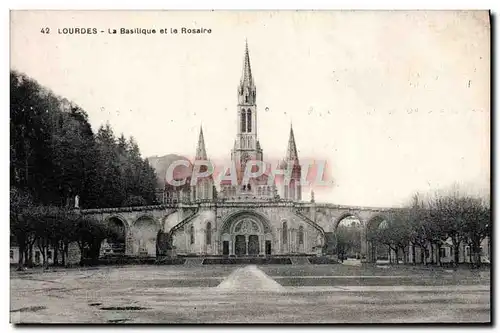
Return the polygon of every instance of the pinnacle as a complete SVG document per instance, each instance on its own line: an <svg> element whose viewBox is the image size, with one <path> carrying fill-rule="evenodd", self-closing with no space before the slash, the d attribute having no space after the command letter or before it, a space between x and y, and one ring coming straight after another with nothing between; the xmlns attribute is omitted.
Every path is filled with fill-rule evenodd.
<svg viewBox="0 0 500 333"><path fill-rule="evenodd" d="M298 155L295 141L294 137L293 128L291 125L290 129L290 133L289 138L287 151L286 156L286 160L289 161L291 160L298 161Z"/></svg>
<svg viewBox="0 0 500 333"><path fill-rule="evenodd" d="M204 139L202 127L200 125L200 131L198 143L196 151L196 155L195 159L198 160L207 160L207 154L206 152Z"/></svg>

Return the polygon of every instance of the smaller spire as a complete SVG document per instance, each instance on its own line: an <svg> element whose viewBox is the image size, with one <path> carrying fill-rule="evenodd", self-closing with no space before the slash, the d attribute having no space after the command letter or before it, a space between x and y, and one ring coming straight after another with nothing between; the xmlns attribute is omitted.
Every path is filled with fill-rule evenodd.
<svg viewBox="0 0 500 333"><path fill-rule="evenodd" d="M314 203L315 201L315 197L314 190L311 190L311 203Z"/></svg>
<svg viewBox="0 0 500 333"><path fill-rule="evenodd" d="M207 154L206 152L204 139L202 127L200 124L200 130L198 143L196 151L196 155L195 159L198 160L207 160Z"/></svg>
<svg viewBox="0 0 500 333"><path fill-rule="evenodd" d="M298 161L298 155L295 141L294 137L293 128L291 124L290 129L290 133L289 138L287 151L286 156L286 160L289 161Z"/></svg>

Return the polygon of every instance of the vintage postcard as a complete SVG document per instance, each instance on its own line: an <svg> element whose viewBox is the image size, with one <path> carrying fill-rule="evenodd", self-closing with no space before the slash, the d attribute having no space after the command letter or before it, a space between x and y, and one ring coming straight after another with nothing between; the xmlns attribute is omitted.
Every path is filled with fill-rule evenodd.
<svg viewBox="0 0 500 333"><path fill-rule="evenodd" d="M155 323L311 323L374 324L401 323L491 323L490 92L490 12L482 11L73 11L15 10L10 15L10 323L100 323L120 324Z"/></svg>

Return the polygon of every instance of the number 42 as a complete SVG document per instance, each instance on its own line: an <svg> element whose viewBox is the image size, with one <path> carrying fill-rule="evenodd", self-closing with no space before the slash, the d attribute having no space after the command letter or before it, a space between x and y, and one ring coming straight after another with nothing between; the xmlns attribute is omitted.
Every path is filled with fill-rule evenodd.
<svg viewBox="0 0 500 333"><path fill-rule="evenodd" d="M48 34L50 33L50 29L48 27L45 27L41 28L40 32L43 34Z"/></svg>

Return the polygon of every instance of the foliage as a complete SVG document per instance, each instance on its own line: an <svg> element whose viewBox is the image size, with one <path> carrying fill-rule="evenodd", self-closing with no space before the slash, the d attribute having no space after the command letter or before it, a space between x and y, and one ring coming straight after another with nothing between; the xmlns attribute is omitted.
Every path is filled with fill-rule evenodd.
<svg viewBox="0 0 500 333"><path fill-rule="evenodd" d="M361 232L360 228L353 226L338 226L336 235L337 239L337 253L340 259L346 258L347 255L352 254L359 254L361 251Z"/></svg>
<svg viewBox="0 0 500 333"><path fill-rule="evenodd" d="M155 198L154 191L156 180L154 169L141 156L137 144L133 138L127 139L122 135L117 141L109 124L100 127L95 135L92 130L86 112L75 104L54 94L23 74L11 70L10 77L10 164L11 186L29 194L34 202L38 205L63 207L71 205L75 196L79 195L81 208L117 207L121 205L131 196L142 197L148 205L154 203Z"/></svg>
<svg viewBox="0 0 500 333"><path fill-rule="evenodd" d="M73 209L73 199L78 195L81 208L118 207L122 205L146 205L154 203L156 178L154 170L141 155L137 144L133 138L126 139L122 134L117 140L109 124L100 127L96 134L92 130L86 112L77 105L56 95L25 75L11 70L10 77L10 225L12 239L19 247L19 267L32 264L33 246L38 248L46 265L46 253L49 248L55 248L54 261L65 264L68 254L68 247L71 242L79 242L83 256L95 257L99 251L100 243L107 231L98 222L85 218Z"/></svg>
<svg viewBox="0 0 500 333"><path fill-rule="evenodd" d="M146 200L142 197L140 196L129 196L122 204L122 206L126 207L143 206L147 204Z"/></svg>

